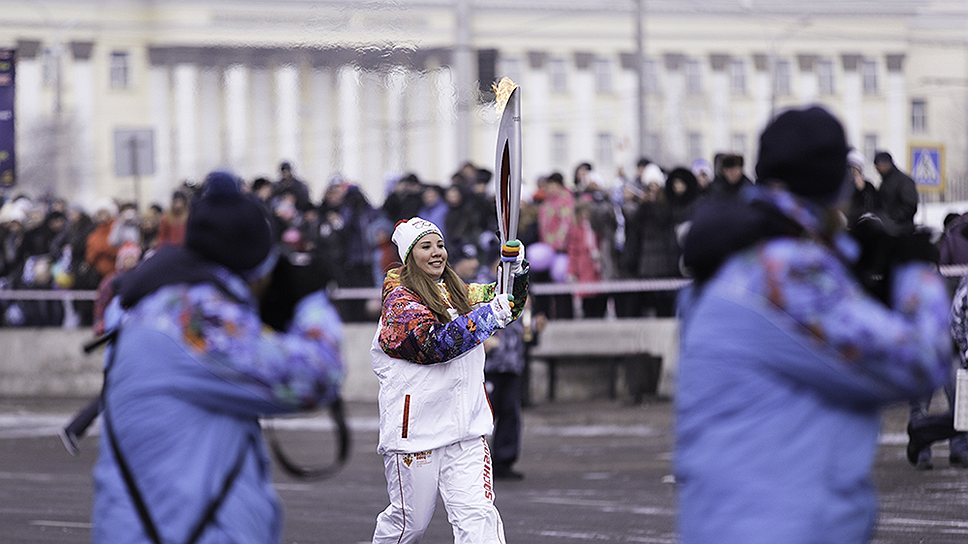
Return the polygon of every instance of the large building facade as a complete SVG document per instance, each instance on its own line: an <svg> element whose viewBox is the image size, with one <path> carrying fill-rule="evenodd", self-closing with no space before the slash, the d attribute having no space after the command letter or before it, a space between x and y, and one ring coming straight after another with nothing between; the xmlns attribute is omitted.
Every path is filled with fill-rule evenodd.
<svg viewBox="0 0 968 544"><path fill-rule="evenodd" d="M744 154L752 171L759 133L769 118L784 107L820 102L843 119L850 142L870 158L876 148L891 150L901 168L909 168L908 147L920 143L944 146L946 191L940 198L964 198L968 177L968 15L964 3L937 1L795 1L565 0L417 0L402 2L223 0L219 1L76 0L59 2L0 2L0 47L16 49L17 188L32 193L51 191L88 204L109 196L165 203L174 186L221 166L247 177L276 177L279 161L289 160L317 197L335 174L359 183L376 203L382 201L387 178L410 170L425 180L445 184L464 159L492 169L498 117L487 91L490 81L505 74L521 84L526 181L555 169L569 175L577 163L588 160L610 180L621 167L628 171L641 153L669 168L725 150Z"/></svg>

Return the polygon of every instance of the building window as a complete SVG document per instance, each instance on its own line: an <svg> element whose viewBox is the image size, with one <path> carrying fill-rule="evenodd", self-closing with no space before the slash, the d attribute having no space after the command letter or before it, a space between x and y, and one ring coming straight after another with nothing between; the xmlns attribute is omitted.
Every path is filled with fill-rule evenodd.
<svg viewBox="0 0 968 544"><path fill-rule="evenodd" d="M565 60L560 58L550 60L548 65L551 91L555 93L566 93L568 89L567 64Z"/></svg>
<svg viewBox="0 0 968 544"><path fill-rule="evenodd" d="M774 90L776 96L787 96L791 95L791 63L787 60L775 60L774 65L774 72L773 76Z"/></svg>
<svg viewBox="0 0 968 544"><path fill-rule="evenodd" d="M693 159L700 158L704 156L702 144L702 134L698 132L689 132L687 135L687 146L688 158Z"/></svg>
<svg viewBox="0 0 968 544"><path fill-rule="evenodd" d="M516 82L521 82L521 64L520 59L514 58L505 58L501 60L501 66L504 75Z"/></svg>
<svg viewBox="0 0 968 544"><path fill-rule="evenodd" d="M612 135L609 133L598 133L596 140L596 163L604 167L607 167L613 165L613 152Z"/></svg>
<svg viewBox="0 0 968 544"><path fill-rule="evenodd" d="M568 164L568 139L567 134L560 132L556 132L552 134L552 162L556 165Z"/></svg>
<svg viewBox="0 0 968 544"><path fill-rule="evenodd" d="M643 68L644 78L644 85L646 94L654 95L658 95L660 90L658 64L655 60L649 59L645 59Z"/></svg>
<svg viewBox="0 0 968 544"><path fill-rule="evenodd" d="M48 47L43 49L41 57L42 82L43 86L49 88L55 86L58 75L59 56L53 49Z"/></svg>
<svg viewBox="0 0 968 544"><path fill-rule="evenodd" d="M593 63L593 67L596 86L597 93L613 93L612 64L610 60L605 58L596 58Z"/></svg>
<svg viewBox="0 0 968 544"><path fill-rule="evenodd" d="M818 80L818 88L820 93L824 95L831 95L835 93L834 76L834 69L833 62L829 60L818 60L816 64L816 72Z"/></svg>
<svg viewBox="0 0 968 544"><path fill-rule="evenodd" d="M703 93L702 92L701 63L696 60L687 60L684 64L686 90L688 94L694 95Z"/></svg>
<svg viewBox="0 0 968 544"><path fill-rule="evenodd" d="M879 150L877 133L866 133L863 137L863 152L866 158L871 162L877 151Z"/></svg>
<svg viewBox="0 0 968 544"><path fill-rule="evenodd" d="M742 133L733 133L730 138L730 146L731 152L745 157L747 152L746 145L746 135Z"/></svg>
<svg viewBox="0 0 968 544"><path fill-rule="evenodd" d="M122 51L113 51L110 55L110 87L113 89L125 89L129 87L130 79L129 53Z"/></svg>
<svg viewBox="0 0 968 544"><path fill-rule="evenodd" d="M913 99L911 103L911 130L915 133L924 133L928 130L927 107L926 100L922 99Z"/></svg>
<svg viewBox="0 0 968 544"><path fill-rule="evenodd" d="M863 60L861 64L861 70L863 90L865 94L876 94L878 91L877 64L875 60Z"/></svg>
<svg viewBox="0 0 968 544"><path fill-rule="evenodd" d="M731 90L733 94L746 94L747 90L746 83L746 63L741 59L732 59L729 65Z"/></svg>

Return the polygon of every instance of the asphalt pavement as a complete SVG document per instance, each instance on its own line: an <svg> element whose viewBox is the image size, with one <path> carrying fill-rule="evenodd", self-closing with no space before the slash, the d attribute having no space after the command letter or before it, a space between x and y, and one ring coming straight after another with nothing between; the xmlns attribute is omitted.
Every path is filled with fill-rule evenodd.
<svg viewBox="0 0 968 544"><path fill-rule="evenodd" d="M521 544L618 543L666 544L675 542L675 483L671 475L672 407L669 401L653 400L637 406L624 401L566 402L536 406L525 411L524 450L517 468L526 475L523 481L496 480L497 504L504 520L508 542ZM1 399L0 412L0 543L77 543L90 542L91 468L97 454L97 441L90 437L83 441L79 457L68 456L55 433L82 401L75 399L31 400ZM906 406L899 406L887 411L876 463L875 480L880 493L881 510L874 542L882 544L941 543L968 543L968 469L948 468L946 446L935 446L935 470L915 472L904 459ZM347 406L354 438L352 459L338 475L322 482L301 482L275 471L275 479L286 510L284 543L369 543L376 516L387 504L381 457L375 453L377 434L376 405L355 403ZM290 419L276 426L292 456L306 462L321 462L333 456L333 439L326 416ZM441 504L424 542L447 543L454 541Z"/></svg>

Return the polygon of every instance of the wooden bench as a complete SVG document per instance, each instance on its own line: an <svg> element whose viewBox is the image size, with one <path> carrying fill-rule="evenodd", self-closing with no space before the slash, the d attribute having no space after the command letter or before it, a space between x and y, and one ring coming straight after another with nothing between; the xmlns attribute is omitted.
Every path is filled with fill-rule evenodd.
<svg viewBox="0 0 968 544"><path fill-rule="evenodd" d="M670 318L643 318L639 319L596 320L564 320L550 321L540 336L538 344L529 352L531 361L540 360L547 364L547 401L553 401L557 398L558 368L561 364L604 365L608 370L608 398L617 399L618 368L623 368L633 402L641 403L646 393L667 397L672 397L678 351L678 320Z"/></svg>

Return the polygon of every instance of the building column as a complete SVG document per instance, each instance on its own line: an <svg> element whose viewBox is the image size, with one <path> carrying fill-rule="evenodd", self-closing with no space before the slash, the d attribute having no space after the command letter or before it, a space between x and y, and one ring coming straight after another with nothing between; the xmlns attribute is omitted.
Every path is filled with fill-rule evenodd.
<svg viewBox="0 0 968 544"><path fill-rule="evenodd" d="M528 159L523 161L523 184L533 190L535 189L536 178L540 175L549 173L557 167L552 163L551 150L551 137L549 105L550 87L549 77L546 67L548 56L546 52L528 52L527 57L530 69L525 71L522 89L522 145Z"/></svg>
<svg viewBox="0 0 968 544"><path fill-rule="evenodd" d="M765 54L754 54L753 58L754 72L752 80L752 94L754 101L753 105L757 134L769 123L770 119L771 101L773 94L773 87L774 83L770 56Z"/></svg>
<svg viewBox="0 0 968 544"><path fill-rule="evenodd" d="M843 104L843 117L848 144L860 150L863 146L862 133L862 79L859 69L861 56L857 54L845 54L841 56L844 74L842 90ZM873 156L868 159L873 160Z"/></svg>
<svg viewBox="0 0 968 544"><path fill-rule="evenodd" d="M435 99L436 134L435 138L438 143L437 156L437 163L432 174L435 180L442 183L447 182L450 178L450 174L456 171L461 160L467 158L458 156L457 141L458 137L457 126L457 90L455 76L448 66L441 66L433 72Z"/></svg>
<svg viewBox="0 0 968 544"><path fill-rule="evenodd" d="M712 119L709 144L714 153L729 151L730 142L729 131L729 104L731 91L729 75L726 69L730 56L725 54L710 54L711 73L710 77L711 109L711 119Z"/></svg>
<svg viewBox="0 0 968 544"><path fill-rule="evenodd" d="M247 66L241 63L232 63L224 71L225 136L226 160L229 166L237 173L246 178L252 175L253 171L249 151L249 118L250 104L248 92L249 88L249 71Z"/></svg>
<svg viewBox="0 0 968 544"><path fill-rule="evenodd" d="M73 63L71 83L74 97L76 127L80 129L74 132L77 144L73 149L71 170L73 174L68 186L61 188L68 189L79 202L92 203L97 199L96 181L98 174L95 167L100 161L94 160L96 153L94 142L95 108L95 87L93 66L91 60L93 42L70 42L70 48L73 59Z"/></svg>
<svg viewBox="0 0 968 544"><path fill-rule="evenodd" d="M684 130L682 122L683 116L682 98L685 93L685 79L682 67L684 58L682 54L674 53L666 53L663 62L667 75L663 80L665 84L663 92L665 97L664 118L665 129L664 160L668 163L683 163L686 159L686 147Z"/></svg>
<svg viewBox="0 0 968 544"><path fill-rule="evenodd" d="M300 150L300 128L301 124L299 108L300 100L300 85L299 70L296 65L289 63L278 65L274 70L275 122L277 147L275 152L277 160L293 162L294 173L299 173L301 155Z"/></svg>
<svg viewBox="0 0 968 544"><path fill-rule="evenodd" d="M153 131L155 167L154 175L150 182L151 188L147 196L154 200L162 196L181 181L173 176L174 157L172 143L173 138L172 109L172 78L171 67L164 55L163 51L149 49L148 94L151 127Z"/></svg>
<svg viewBox="0 0 968 544"><path fill-rule="evenodd" d="M385 121L383 117L384 103L381 90L385 88L381 81L382 75L378 69L361 72L360 103L361 116L360 121L362 128L359 151L360 156L359 169L359 178L353 181L358 183L372 202L378 195L382 195L382 178L385 173L386 155L380 151L386 136Z"/></svg>
<svg viewBox="0 0 968 544"><path fill-rule="evenodd" d="M570 148L569 156L574 164L557 166L562 169L569 171L580 162L589 162L594 163L595 158L596 128L594 106L596 96L594 74L591 66L594 59L594 54L585 52L576 52L574 56L575 66L572 100L575 121L571 128L569 136ZM568 183L575 181L569 179Z"/></svg>
<svg viewBox="0 0 968 544"><path fill-rule="evenodd" d="M40 122L42 109L41 99L43 95L43 87L42 68L40 56L42 42L34 40L19 40L16 45L16 122L19 129L25 131ZM28 148L30 146L18 146L18 150Z"/></svg>
<svg viewBox="0 0 968 544"><path fill-rule="evenodd" d="M361 72L360 68L354 65L341 65L337 71L337 80L339 127L340 136L337 141L341 143L342 153L339 164L339 170L346 179L358 181L362 172L360 145L361 136L360 129L362 121L360 109L360 88Z"/></svg>
<svg viewBox="0 0 968 544"><path fill-rule="evenodd" d="M249 94L246 100L250 106L249 111L249 120L250 128L247 147L246 151L250 157L248 164L252 176L265 176L273 180L278 179L279 174L277 168L280 157L274 156L275 151L272 145L275 132L273 110L272 92L273 88L268 64L266 59L260 59L254 62L249 74Z"/></svg>
<svg viewBox="0 0 968 544"><path fill-rule="evenodd" d="M197 130L196 129L199 75L198 65L186 62L180 62L175 65L173 70L174 84L174 120L175 174L179 181L187 179L200 179L204 174L199 167Z"/></svg>
<svg viewBox="0 0 968 544"><path fill-rule="evenodd" d="M309 127L309 151L306 160L305 170L308 176L307 182L316 195L321 195L330 178L335 172L337 162L335 154L336 147L333 136L334 132L333 115L333 94L334 82L333 73L327 68L319 66L313 68L310 78Z"/></svg>
<svg viewBox="0 0 968 544"><path fill-rule="evenodd" d="M799 103L808 104L816 102L819 94L819 84L815 70L815 66L817 58L816 55L801 54L797 56L799 71L797 90Z"/></svg>
<svg viewBox="0 0 968 544"><path fill-rule="evenodd" d="M388 171L394 175L402 174L407 166L406 160L409 141L407 136L408 130L405 114L405 90L409 79L408 70L403 67L394 67L386 76L386 94L387 128L384 149ZM386 186L380 186L380 201L386 193ZM381 177L381 184L386 181Z"/></svg>
<svg viewBox="0 0 968 544"><path fill-rule="evenodd" d="M890 54L885 56L888 73L886 95L887 101L887 116L885 146L892 155L896 164L906 171L910 171L912 166L909 162L907 147L908 95L903 70L904 54Z"/></svg>
<svg viewBox="0 0 968 544"><path fill-rule="evenodd" d="M227 154L223 153L224 147L222 141L223 134L222 125L222 91L221 70L207 65L199 71L198 82L198 146L199 154L196 175L200 177L205 175L213 169L231 167L227 162Z"/></svg>
<svg viewBox="0 0 968 544"><path fill-rule="evenodd" d="M406 111L406 126L410 127L407 133L407 153L405 161L405 168L416 173L421 180L427 179L434 165L431 159L435 142L432 141L432 133L430 126L432 119L431 103L432 93L425 68L418 62L416 77L411 78L407 87L405 102L407 106Z"/></svg>

